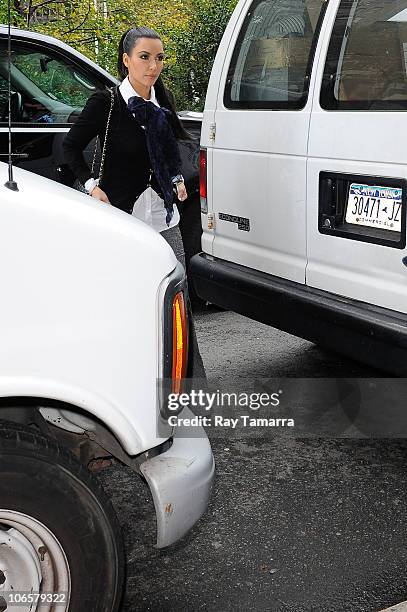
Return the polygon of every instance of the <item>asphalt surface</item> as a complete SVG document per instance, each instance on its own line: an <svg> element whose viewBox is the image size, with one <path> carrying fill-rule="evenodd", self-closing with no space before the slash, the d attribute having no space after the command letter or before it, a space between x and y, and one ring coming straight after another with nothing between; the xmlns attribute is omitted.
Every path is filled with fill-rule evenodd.
<svg viewBox="0 0 407 612"><path fill-rule="evenodd" d="M405 495L407 483L407 439L298 438L273 435L248 437L235 435L222 438L210 433L217 469L214 489L208 512L184 540L167 550L159 551L153 547L155 536L155 513L148 489L131 470L115 464L99 474L114 503L123 528L128 564L127 587L123 610L183 611L206 610L336 611L377 611L407 599L407 580L405 574L407 556ZM271 376L328 377L345 376L376 377L378 372L322 350L314 345L228 312L203 312L195 318L202 353L209 377L267 377Z"/></svg>

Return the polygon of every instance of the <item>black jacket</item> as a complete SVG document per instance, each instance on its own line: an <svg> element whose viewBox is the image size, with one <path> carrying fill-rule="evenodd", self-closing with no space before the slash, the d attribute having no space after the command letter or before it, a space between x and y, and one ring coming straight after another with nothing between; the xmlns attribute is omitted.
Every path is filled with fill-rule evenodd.
<svg viewBox="0 0 407 612"><path fill-rule="evenodd" d="M127 212L131 212L134 202L147 186L151 167L144 131L139 125L130 112L119 90L115 87L114 94L114 105L109 128L106 147L106 153L102 179L100 186L106 193L111 204ZM83 150L93 137L99 134L101 146L103 146L108 115L110 107L110 92L106 90L101 90L96 92L90 97L77 121L72 127L66 137L63 144L65 161L83 185L92 175L90 170L83 157ZM159 188L153 176L152 187L159 193Z"/></svg>

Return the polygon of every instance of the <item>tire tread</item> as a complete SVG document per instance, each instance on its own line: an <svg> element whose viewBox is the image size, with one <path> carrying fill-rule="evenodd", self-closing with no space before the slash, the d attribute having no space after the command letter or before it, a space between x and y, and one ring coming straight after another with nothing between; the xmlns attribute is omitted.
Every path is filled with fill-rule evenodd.
<svg viewBox="0 0 407 612"><path fill-rule="evenodd" d="M9 421L0 420L0 467L2 453L20 455L25 452L29 455L33 455L52 464L57 464L71 473L82 482L95 496L102 507L108 521L118 549L118 584L122 585L124 580L125 566L121 528L116 513L110 500L106 494L99 479L94 475L66 448L56 440L39 431L31 429L27 426ZM119 610L116 605L114 610Z"/></svg>

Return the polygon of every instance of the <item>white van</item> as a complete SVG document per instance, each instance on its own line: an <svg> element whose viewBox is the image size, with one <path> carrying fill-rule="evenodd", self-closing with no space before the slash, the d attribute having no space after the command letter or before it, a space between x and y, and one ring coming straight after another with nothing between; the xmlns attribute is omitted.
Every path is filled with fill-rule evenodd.
<svg viewBox="0 0 407 612"><path fill-rule="evenodd" d="M407 103L407 0L241 0L233 13L217 53L208 88L201 139L201 201L203 232L202 254L193 259L193 272L198 293L209 301L329 347L383 369L400 374L407 373L407 253L406 249Z"/></svg>

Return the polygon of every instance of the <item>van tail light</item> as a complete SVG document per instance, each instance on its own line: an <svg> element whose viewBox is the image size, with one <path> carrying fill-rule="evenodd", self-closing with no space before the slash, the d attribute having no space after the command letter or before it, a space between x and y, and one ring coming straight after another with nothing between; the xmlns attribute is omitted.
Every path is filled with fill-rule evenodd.
<svg viewBox="0 0 407 612"><path fill-rule="evenodd" d="M172 314L173 318L172 369L172 392L179 394L182 390L183 380L186 374L188 351L187 315L185 301L183 292L177 292L173 300Z"/></svg>
<svg viewBox="0 0 407 612"><path fill-rule="evenodd" d="M208 211L207 194L207 153L206 149L200 148L200 158L199 162L200 170L200 194L201 212L206 215Z"/></svg>

